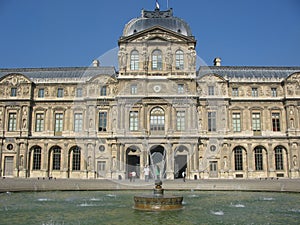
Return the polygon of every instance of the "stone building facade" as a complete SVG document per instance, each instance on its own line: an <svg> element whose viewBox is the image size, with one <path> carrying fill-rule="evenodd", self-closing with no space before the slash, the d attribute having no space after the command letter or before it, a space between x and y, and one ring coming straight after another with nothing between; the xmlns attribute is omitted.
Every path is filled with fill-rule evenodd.
<svg viewBox="0 0 300 225"><path fill-rule="evenodd" d="M216 57L214 66L201 66L196 69L196 41L188 24L181 19L173 16L172 10L142 11L142 16L127 23L119 40L119 72L112 67L102 67L96 59L91 67L62 68L0 69L0 177L45 177L99 179L127 179L133 170L137 173L138 178L144 179L144 169L148 164L151 178L172 179L181 178L184 170L190 179L225 178L267 178L274 177L299 178L300 136L300 67L237 67L221 66L221 60Z"/></svg>

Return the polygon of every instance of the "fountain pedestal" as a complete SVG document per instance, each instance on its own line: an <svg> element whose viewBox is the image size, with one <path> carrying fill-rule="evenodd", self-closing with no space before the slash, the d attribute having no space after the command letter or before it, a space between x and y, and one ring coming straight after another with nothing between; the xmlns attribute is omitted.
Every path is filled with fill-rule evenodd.
<svg viewBox="0 0 300 225"><path fill-rule="evenodd" d="M152 195L148 195L134 196L134 201L135 203L134 208L139 210L152 211L175 210L182 209L182 205L183 197L181 196L168 195L164 195L164 190L162 187L162 181L158 180L156 181L155 182L155 187Z"/></svg>

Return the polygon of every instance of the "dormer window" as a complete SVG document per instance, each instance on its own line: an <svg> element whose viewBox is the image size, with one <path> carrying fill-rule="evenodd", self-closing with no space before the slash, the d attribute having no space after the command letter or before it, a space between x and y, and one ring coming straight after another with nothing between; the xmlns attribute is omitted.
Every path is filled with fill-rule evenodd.
<svg viewBox="0 0 300 225"><path fill-rule="evenodd" d="M208 86L208 95L210 96L214 96L215 94L215 87L213 86Z"/></svg>
<svg viewBox="0 0 300 225"><path fill-rule="evenodd" d="M62 88L58 88L57 91L57 97L59 98L63 98L64 94L64 89Z"/></svg>
<svg viewBox="0 0 300 225"><path fill-rule="evenodd" d="M162 52L159 50L154 50L152 54L152 70L162 70Z"/></svg>
<svg viewBox="0 0 300 225"><path fill-rule="evenodd" d="M100 87L100 96L106 96L107 94L107 86L104 86Z"/></svg>
<svg viewBox="0 0 300 225"><path fill-rule="evenodd" d="M135 50L131 52L130 62L130 66L131 70L139 70L139 52Z"/></svg>
<svg viewBox="0 0 300 225"><path fill-rule="evenodd" d="M16 97L17 95L17 88L16 87L12 87L11 90L11 97Z"/></svg>
<svg viewBox="0 0 300 225"><path fill-rule="evenodd" d="M178 50L177 52L176 50L176 70L183 70L184 68L184 54L182 50Z"/></svg>

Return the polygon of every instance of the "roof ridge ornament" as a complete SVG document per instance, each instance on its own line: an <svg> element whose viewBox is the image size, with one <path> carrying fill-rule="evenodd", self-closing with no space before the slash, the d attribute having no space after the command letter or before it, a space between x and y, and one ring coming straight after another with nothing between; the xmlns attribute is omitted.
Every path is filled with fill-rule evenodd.
<svg viewBox="0 0 300 225"><path fill-rule="evenodd" d="M155 11L152 11L142 10L142 17L145 18L166 18L173 17L173 10L172 8L166 11L160 11L159 9L155 9Z"/></svg>

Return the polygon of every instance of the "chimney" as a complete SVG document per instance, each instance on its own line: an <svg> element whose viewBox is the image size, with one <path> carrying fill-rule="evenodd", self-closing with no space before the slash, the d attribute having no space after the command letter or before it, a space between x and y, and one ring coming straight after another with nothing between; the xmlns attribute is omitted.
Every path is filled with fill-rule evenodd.
<svg viewBox="0 0 300 225"><path fill-rule="evenodd" d="M92 65L93 63L93 67L99 67L100 65L100 64L99 60L95 59L94 61L93 59Z"/></svg>
<svg viewBox="0 0 300 225"><path fill-rule="evenodd" d="M221 66L221 59L222 58L218 57L214 59L214 66Z"/></svg>

